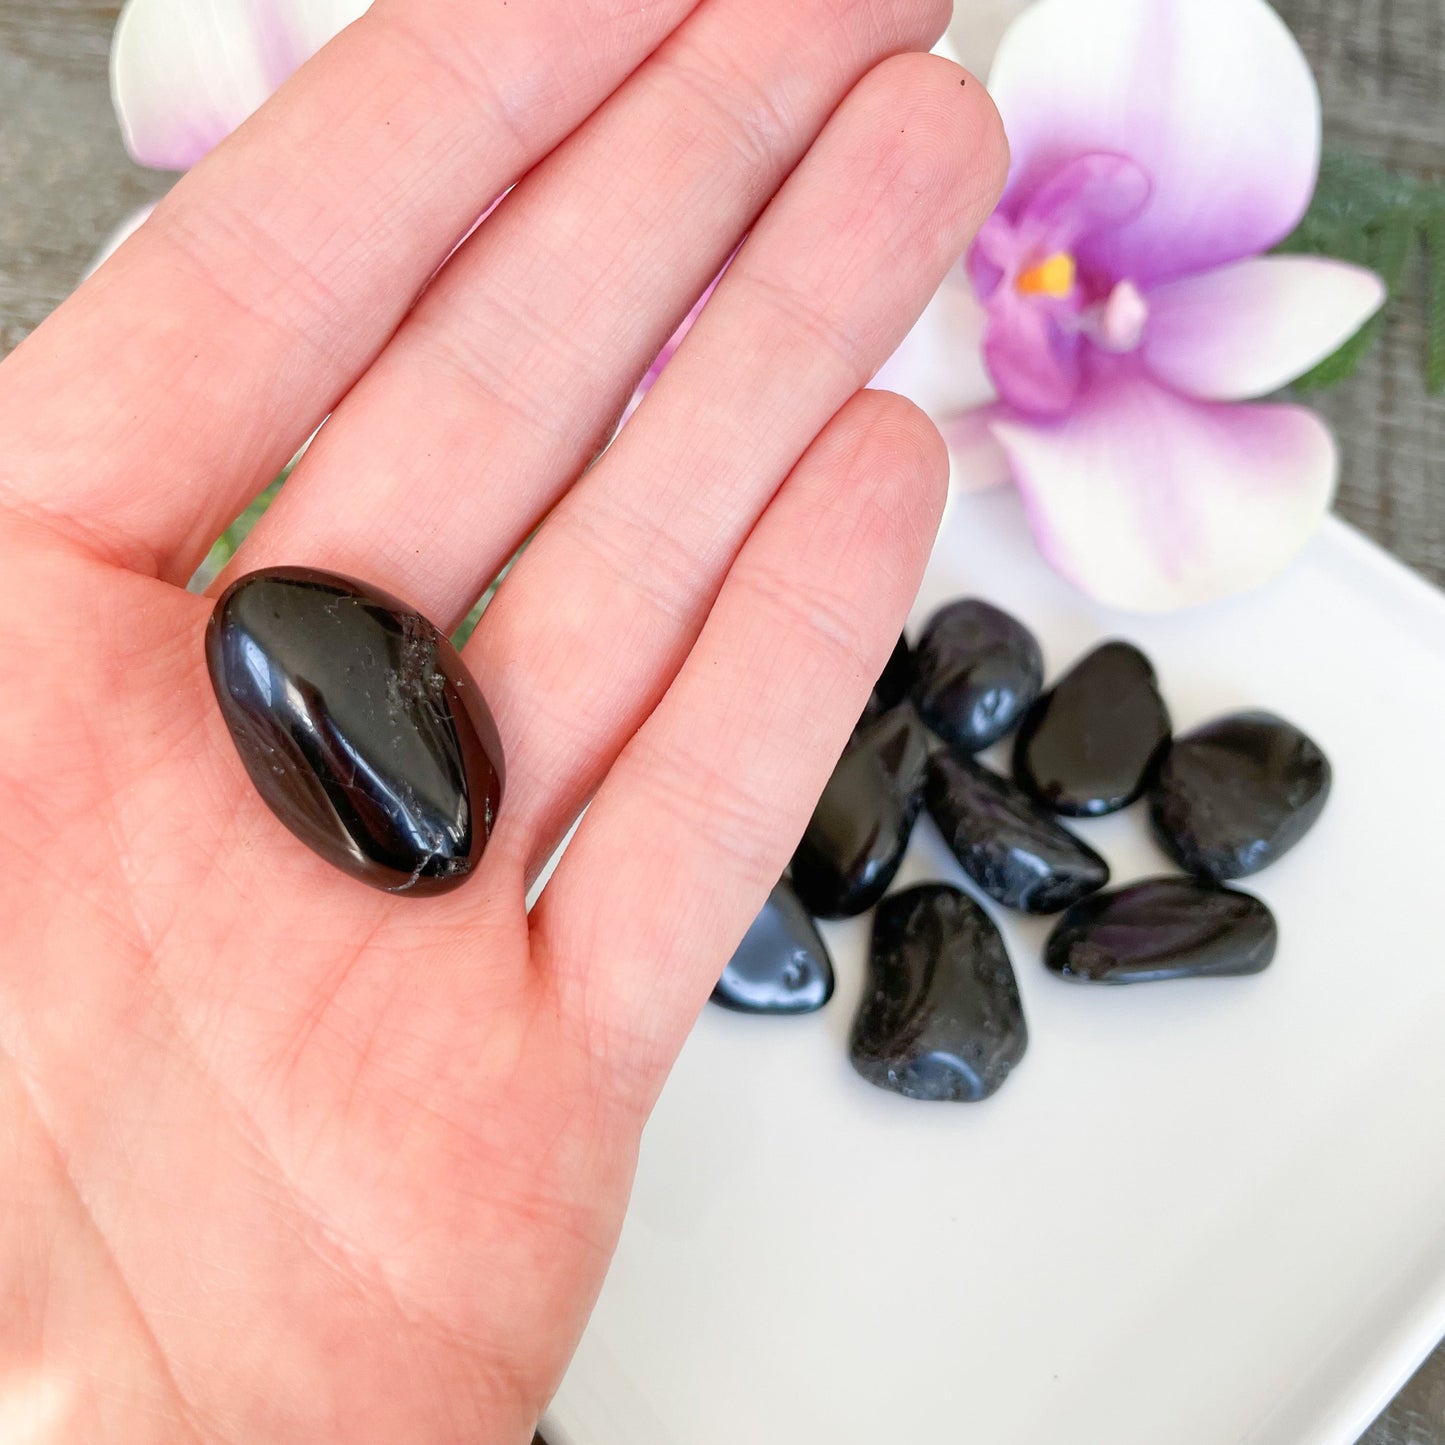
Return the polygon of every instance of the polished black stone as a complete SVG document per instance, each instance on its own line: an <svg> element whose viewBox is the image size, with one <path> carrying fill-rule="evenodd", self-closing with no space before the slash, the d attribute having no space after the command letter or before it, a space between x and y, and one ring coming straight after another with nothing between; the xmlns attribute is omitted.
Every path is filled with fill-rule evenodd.
<svg viewBox="0 0 1445 1445"><path fill-rule="evenodd" d="M792 861L792 881L799 896L815 917L838 918L858 915L877 903L897 874L921 805L931 740L910 705L904 704L860 730L834 771Z"/></svg>
<svg viewBox="0 0 1445 1445"><path fill-rule="evenodd" d="M852 1032L850 1054L854 1068L872 1084L919 1100L977 1102L997 1092L1027 1050L1027 1033L1017 983L1000 933L981 907L959 889L931 883L886 898L875 915L866 992Z"/></svg>
<svg viewBox="0 0 1445 1445"><path fill-rule="evenodd" d="M1183 978L1245 975L1262 972L1274 959L1278 929L1269 907L1253 896L1193 878L1162 878L1090 897L1063 915L1046 945L1045 962L1056 973L1076 981L1123 984Z"/></svg>
<svg viewBox="0 0 1445 1445"><path fill-rule="evenodd" d="M953 603L936 614L926 627L915 654L914 704L926 725L958 751L973 754L992 744L1014 727L1039 694L1043 681L1043 657L1037 640L1019 621L992 605L974 598Z"/></svg>
<svg viewBox="0 0 1445 1445"><path fill-rule="evenodd" d="M453 646L422 616L388 595L333 574L300 568L275 568L244 576L218 600L205 637L208 666L222 714L253 784L281 822L321 857L359 880L386 891L419 895L443 892L460 884L483 856L503 794L502 748L488 707Z"/></svg>
<svg viewBox="0 0 1445 1445"><path fill-rule="evenodd" d="M1322 813L1331 789L1331 767L1322 750L1299 729L1272 714L1255 711L1224 717L1174 741L1162 763L1150 794L1151 820L1162 847L1192 874L1221 882L1253 875L1277 861L1303 838Z"/></svg>
<svg viewBox="0 0 1445 1445"><path fill-rule="evenodd" d="M876 683L859 725L865 725L902 703L909 695L914 675L914 659L905 637L900 637L884 671Z"/></svg>
<svg viewBox="0 0 1445 1445"><path fill-rule="evenodd" d="M804 1014L823 1008L834 992L834 974L830 956L813 920L786 880L778 884L723 973L712 995L713 1002L735 1011L756 1014Z"/></svg>
<svg viewBox="0 0 1445 1445"><path fill-rule="evenodd" d="M1030 794L1057 813L1076 817L1099 816L1120 810L1142 796L1170 739L1170 719L1151 663L1135 646L1114 640L1092 651L1030 708L1017 735L1014 754L1014 779Z"/></svg>
<svg viewBox="0 0 1445 1445"><path fill-rule="evenodd" d="M1034 914L1055 914L1107 885L1110 875L1109 864L1016 786L974 761L938 750L931 760L925 796L926 806L963 869L984 892L1007 907Z"/></svg>

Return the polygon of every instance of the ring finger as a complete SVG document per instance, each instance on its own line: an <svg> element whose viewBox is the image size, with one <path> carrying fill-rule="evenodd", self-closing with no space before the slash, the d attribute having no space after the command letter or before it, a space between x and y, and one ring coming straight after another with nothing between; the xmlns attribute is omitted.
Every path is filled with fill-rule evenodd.
<svg viewBox="0 0 1445 1445"><path fill-rule="evenodd" d="M502 588L467 651L491 701L507 749L511 798L493 846L534 870L659 699L688 653L735 556L782 481L831 418L889 356L996 201L1006 154L996 114L981 88L947 60L915 54L884 62L856 87L755 229L680 350L618 441L557 509Z"/></svg>

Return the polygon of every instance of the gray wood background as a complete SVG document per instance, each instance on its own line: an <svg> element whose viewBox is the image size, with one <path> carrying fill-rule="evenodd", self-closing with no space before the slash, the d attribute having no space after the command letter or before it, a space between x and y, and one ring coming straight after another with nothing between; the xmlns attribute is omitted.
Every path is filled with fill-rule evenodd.
<svg viewBox="0 0 1445 1445"><path fill-rule="evenodd" d="M106 59L115 0L0 0L0 355L11 349L67 294L105 236L131 210L164 191L169 179L139 171L127 162L116 133L106 88ZM1427 279L1417 271L1386 327L1382 343L1354 382L1317 402L1338 430L1346 459L1339 508L1342 514L1435 582L1445 582L1445 399L1426 396L1419 366L1425 340L1420 302ZM1324 92L1329 142L1380 158L1400 170L1429 179L1445 179L1445 0L1275 0L1315 63ZM1443 1345L1368 1433L1360 1445L1445 1445L1445 1351Z"/></svg>

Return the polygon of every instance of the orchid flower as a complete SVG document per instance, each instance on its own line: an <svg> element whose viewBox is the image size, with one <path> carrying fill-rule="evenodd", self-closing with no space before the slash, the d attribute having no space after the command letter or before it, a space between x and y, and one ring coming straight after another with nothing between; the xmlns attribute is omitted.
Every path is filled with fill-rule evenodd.
<svg viewBox="0 0 1445 1445"><path fill-rule="evenodd" d="M964 0L950 36L976 68L1003 34L989 82L1014 146L1010 182L998 212L878 381L924 404L945 431L960 489L1015 481L1044 554L1084 591L1123 610L1165 611L1244 591L1270 578L1300 550L1330 505L1339 469L1333 438L1309 410L1251 400L1277 391L1336 349L1383 304L1384 286L1371 272L1325 259L1264 255L1297 225L1314 191L1320 148L1320 99L1304 55L1263 0ZM129 150L143 165L184 170L233 130L315 51L368 7L362 0L127 0L117 30L112 63L115 102ZM653 381L704 303L700 302L643 382Z"/></svg>
<svg viewBox="0 0 1445 1445"><path fill-rule="evenodd" d="M1307 61L1281 19L1261 0L1036 0L1008 26L989 79L1014 151L1006 195L967 258L879 379L929 408L949 441L960 486L1016 482L1040 548L1060 572L1103 603L1131 611L1169 611L1248 590L1273 576L1300 550L1328 509L1339 473L1335 442L1317 415L1295 405L1243 403L1279 390L1337 349L1382 305L1386 290L1370 271L1321 258L1263 255L1295 228L1314 193L1320 153L1320 100ZM968 57L975 35L961 10L953 42Z"/></svg>

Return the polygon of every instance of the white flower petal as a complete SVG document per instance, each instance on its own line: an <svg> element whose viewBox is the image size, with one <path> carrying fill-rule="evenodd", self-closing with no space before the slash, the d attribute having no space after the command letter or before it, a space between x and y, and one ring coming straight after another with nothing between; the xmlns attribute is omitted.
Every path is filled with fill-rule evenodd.
<svg viewBox="0 0 1445 1445"><path fill-rule="evenodd" d="M991 403L996 395L984 364L982 344L988 314L977 301L963 265L954 268L911 331L872 382L872 386L906 396L936 420Z"/></svg>
<svg viewBox="0 0 1445 1445"><path fill-rule="evenodd" d="M1150 316L1141 351L1147 367L1161 380L1198 398L1227 401L1259 397L1280 389L1334 353L1380 309L1388 294L1380 278L1366 269L1333 260L1307 256L1272 256L1249 260L1167 284L1149 293Z"/></svg>
<svg viewBox="0 0 1445 1445"><path fill-rule="evenodd" d="M86 278L92 275L149 219L155 208L154 204L142 208L127 217L105 241L85 274Z"/></svg>
<svg viewBox="0 0 1445 1445"><path fill-rule="evenodd" d="M1064 575L1105 604L1133 612L1171 612L1253 589L1280 572L1305 544L1328 510L1338 475L1338 453L1329 431L1315 414L1298 406L1206 404L1166 390L1138 370L1122 368L1094 382L1067 419L1043 425L1012 418L994 427L1010 461L1041 550Z"/></svg>
<svg viewBox="0 0 1445 1445"><path fill-rule="evenodd" d="M249 117L315 52L367 9L371 0L128 0L117 24L111 55L112 95L127 146L138 163L162 169L188 169Z"/></svg>
<svg viewBox="0 0 1445 1445"><path fill-rule="evenodd" d="M998 417L999 408L987 406L938 420L939 430L948 448L951 466L951 487L958 492L976 492L994 489L1007 484L1013 479L1008 455L994 434L993 426Z"/></svg>

